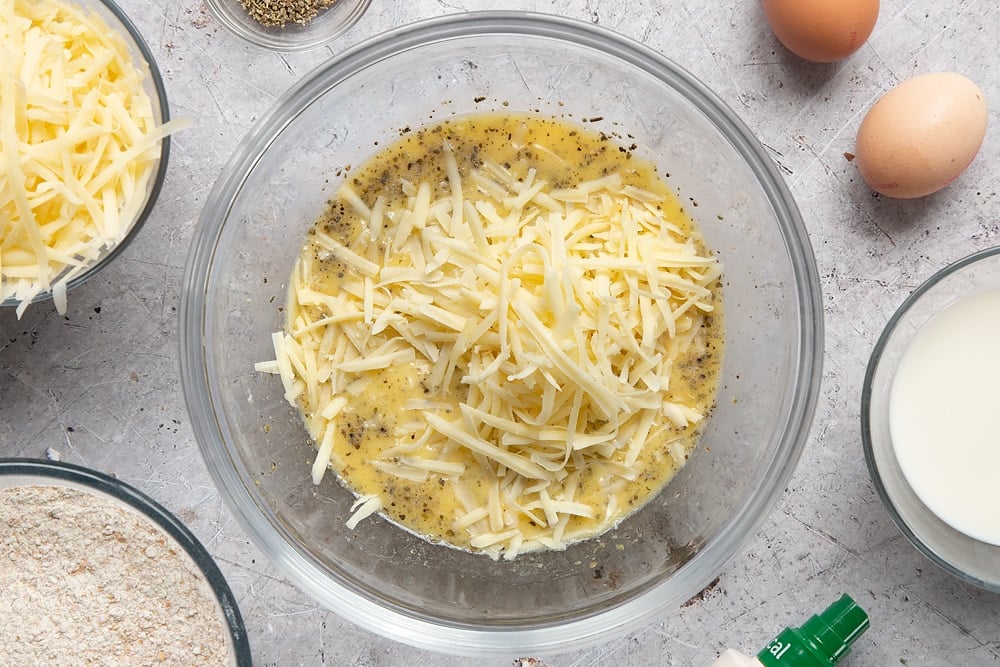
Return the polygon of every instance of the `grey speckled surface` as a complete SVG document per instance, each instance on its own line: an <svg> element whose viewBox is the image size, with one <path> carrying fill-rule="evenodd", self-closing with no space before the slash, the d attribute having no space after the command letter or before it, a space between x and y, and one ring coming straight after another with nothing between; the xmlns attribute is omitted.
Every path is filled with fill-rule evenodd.
<svg viewBox="0 0 1000 667"><path fill-rule="evenodd" d="M877 31L860 51L841 65L807 65L783 51L769 32L758 2L510 0L503 7L558 13L592 21L640 40L680 63L713 88L754 130L784 171L811 233L824 286L827 335L823 391L810 440L796 473L771 517L701 598L634 634L588 651L544 658L551 667L706 665L727 645L754 651L776 631L849 590L869 610L873 623L846 663L850 665L1000 665L1000 597L963 584L931 564L904 540L876 497L863 460L859 431L859 397L867 356L891 312L915 286L943 265L1000 239L1000 9L991 0L884 0ZM176 313L186 253L201 206L220 169L246 131L283 90L337 50L404 22L441 14L496 7L486 2L429 0L374 2L364 19L332 48L285 56L253 48L223 31L198 1L119 0L148 40L164 74L174 115L192 117L194 126L176 137L166 185L154 214L133 244L111 267L72 294L65 319L46 305L32 307L20 322L11 311L0 313L0 456L42 457L50 446L65 460L109 472L153 495L189 524L221 565L240 601L258 665L449 666L472 662L418 651L361 631L318 606L282 578L247 540L220 500L201 461L184 407L178 372ZM845 158L865 110L886 88L915 73L946 69L964 72L980 84L992 105L990 131L978 159L959 180L937 195L907 203L873 197ZM477 664L511 665L520 656Z"/></svg>

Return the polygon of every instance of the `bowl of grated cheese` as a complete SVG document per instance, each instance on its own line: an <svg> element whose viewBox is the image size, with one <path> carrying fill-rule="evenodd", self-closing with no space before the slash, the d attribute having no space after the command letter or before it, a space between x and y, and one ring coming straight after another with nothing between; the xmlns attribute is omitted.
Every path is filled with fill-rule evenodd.
<svg viewBox="0 0 1000 667"><path fill-rule="evenodd" d="M122 252L150 214L166 173L170 135L182 122L169 120L165 89L153 56L134 24L112 0L14 0L0 18L4 54L0 62L0 152L5 162L0 193L0 305L16 308L18 318L32 302L52 299L59 313L65 312L67 291L96 273Z"/></svg>
<svg viewBox="0 0 1000 667"><path fill-rule="evenodd" d="M549 654L607 641L669 614L713 580L774 506L805 444L820 385L823 307L812 250L793 199L771 160L741 121L709 90L664 56L600 27L553 16L516 12L474 12L421 22L380 36L334 57L289 91L249 133L207 199L189 256L180 311L182 383L196 436L208 468L239 522L291 581L348 620L398 641L457 655Z"/></svg>

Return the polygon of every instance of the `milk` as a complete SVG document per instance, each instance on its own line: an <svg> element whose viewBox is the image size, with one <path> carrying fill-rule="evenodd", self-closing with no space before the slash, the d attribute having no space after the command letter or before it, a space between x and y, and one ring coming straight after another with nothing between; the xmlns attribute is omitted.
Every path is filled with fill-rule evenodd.
<svg viewBox="0 0 1000 667"><path fill-rule="evenodd" d="M891 388L889 404L889 423L893 448L904 476L918 497L934 514L957 530L980 541L1000 546L1000 288L964 297L946 308L918 331L902 358Z"/></svg>

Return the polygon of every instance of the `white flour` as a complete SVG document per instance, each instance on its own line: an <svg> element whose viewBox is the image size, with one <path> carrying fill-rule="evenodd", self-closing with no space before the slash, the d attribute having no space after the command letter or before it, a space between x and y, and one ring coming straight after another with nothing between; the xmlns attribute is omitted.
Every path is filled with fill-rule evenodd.
<svg viewBox="0 0 1000 667"><path fill-rule="evenodd" d="M103 496L57 486L0 487L0 654L4 664L19 665L195 666L231 663L222 616L204 576L183 549L164 531L143 516Z"/></svg>

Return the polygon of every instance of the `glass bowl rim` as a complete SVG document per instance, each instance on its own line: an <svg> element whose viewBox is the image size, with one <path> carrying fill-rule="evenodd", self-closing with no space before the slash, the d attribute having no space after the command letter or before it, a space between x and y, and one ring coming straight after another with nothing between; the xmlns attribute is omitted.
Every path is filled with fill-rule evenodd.
<svg viewBox="0 0 1000 667"><path fill-rule="evenodd" d="M204 0L214 17L232 34L256 46L274 51L291 53L314 49L327 45L345 33L358 23L370 6L371 0L337 0L336 4L351 2L350 14L326 31L309 30L315 23L304 26L298 33L283 33L278 31L269 31L262 25L260 29L248 28L233 18L232 12L224 0ZM336 9L332 5L328 11Z"/></svg>
<svg viewBox="0 0 1000 667"><path fill-rule="evenodd" d="M13 457L0 457L0 480L11 477L38 478L38 485L54 482L69 482L85 487L93 492L113 499L127 505L154 523L184 549L204 577L224 616L228 635L233 647L235 664L239 667L251 667L252 659L248 637L237 601L224 576L215 561L192 531L167 509L147 494L120 480L104 473L88 468L70 463Z"/></svg>
<svg viewBox="0 0 1000 667"><path fill-rule="evenodd" d="M923 556L956 578L985 590L1000 592L1000 585L985 581L966 572L938 554L926 541L919 537L899 513L879 470L875 457L875 445L871 431L871 410L872 388L875 376L880 368L885 350L897 330L899 324L917 302L945 279L980 261L1000 255L1000 245L976 251L951 263L936 271L913 290L894 312L882 330L869 358L862 386L861 401L861 429L862 447L871 480L882 503L896 527Z"/></svg>
<svg viewBox="0 0 1000 667"><path fill-rule="evenodd" d="M166 177L170 151L170 135L160 139L161 151L151 188L143 206L123 239L112 248L94 264L67 283L67 293L88 280L106 267L127 248L148 219L158 199ZM157 98L150 101L160 108L160 125L170 121L170 113L164 80L151 49L129 16L116 4L115 0L96 0L112 14L124 29L141 54ZM35 295L29 302L33 305L53 300L53 293L51 289ZM12 298L0 302L0 307L17 307L21 302Z"/></svg>
<svg viewBox="0 0 1000 667"><path fill-rule="evenodd" d="M287 91L252 127L224 169L205 203L188 257L179 311L181 375L185 398L199 448L214 479L241 526L293 582L336 613L366 629L421 648L460 655L506 655L519 649L552 654L622 635L651 621L657 613L682 603L710 582L763 522L776 503L805 446L818 399L823 359L823 313L819 277L806 228L790 191L770 157L735 113L700 81L659 52L614 31L575 19L533 12L477 11L426 19L377 35L327 60ZM766 484L746 498L700 553L671 576L672 581L653 584L613 608L556 624L519 627L456 625L405 614L364 596L339 580L335 583L272 526L260 510L246 475L221 433L206 362L203 329L206 307L202 297L207 293L218 240L249 174L294 118L329 89L372 64L442 42L473 38L485 34L537 38L594 51L657 78L661 84L678 92L714 125L747 163L773 210L796 280L793 306L800 332L792 355L796 374L783 403L784 412L776 429L778 444L761 466ZM677 580L690 580L687 590L669 592ZM317 589L317 580L329 585Z"/></svg>

